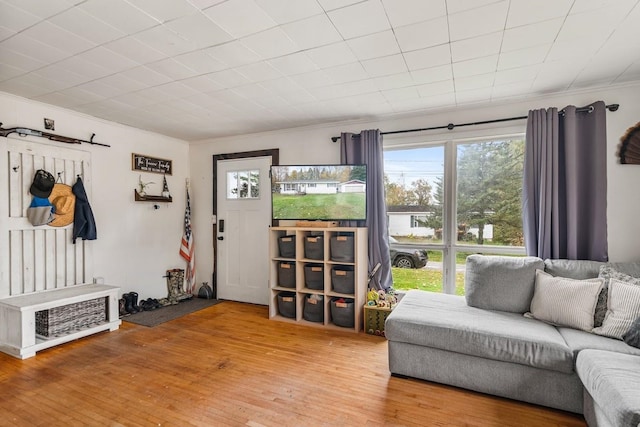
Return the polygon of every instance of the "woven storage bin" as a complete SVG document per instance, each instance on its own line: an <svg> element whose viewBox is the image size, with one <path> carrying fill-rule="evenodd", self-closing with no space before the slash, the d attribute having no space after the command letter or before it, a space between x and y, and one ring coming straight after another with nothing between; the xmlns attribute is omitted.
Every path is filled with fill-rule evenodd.
<svg viewBox="0 0 640 427"><path fill-rule="evenodd" d="M282 287L289 288L296 288L296 264L293 262L279 262L278 265L278 285Z"/></svg>
<svg viewBox="0 0 640 427"><path fill-rule="evenodd" d="M304 266L304 275L305 285L308 289L319 290L324 290L324 275L323 266L320 264L309 264Z"/></svg>
<svg viewBox="0 0 640 427"><path fill-rule="evenodd" d="M283 291L278 293L277 297L278 309L279 314L284 317L291 318L296 318L296 293L292 292Z"/></svg>
<svg viewBox="0 0 640 427"><path fill-rule="evenodd" d="M106 307L107 305L106 297L103 297L52 308L51 309L39 311L35 313L36 328L36 334L47 338L51 337L64 335L100 324L106 321L107 317Z"/></svg>
<svg viewBox="0 0 640 427"><path fill-rule="evenodd" d="M373 306L364 306L364 329L367 334L377 335L381 336L385 336L385 322L388 315L392 312L392 308L384 308Z"/></svg>
<svg viewBox="0 0 640 427"><path fill-rule="evenodd" d="M353 328L355 326L354 313L355 315L354 306L355 304L353 299L349 298L332 298L330 305L331 317L334 324L341 327ZM338 301L343 299L343 302Z"/></svg>
<svg viewBox="0 0 640 427"><path fill-rule="evenodd" d="M340 235L338 236L331 237L330 242L330 258L332 261L345 262L354 262L354 239L353 235Z"/></svg>
<svg viewBox="0 0 640 427"><path fill-rule="evenodd" d="M278 238L278 245L279 249L280 257L287 258L295 258L296 254L295 235L285 235L287 236L282 236Z"/></svg>
<svg viewBox="0 0 640 427"><path fill-rule="evenodd" d="M347 294L354 294L354 272L352 267L345 266L343 267L334 267L331 271L331 276L332 290L335 292Z"/></svg>
<svg viewBox="0 0 640 427"><path fill-rule="evenodd" d="M304 240L305 258L310 259L315 259L320 260L324 259L324 242L322 236L306 236Z"/></svg>
<svg viewBox="0 0 640 427"><path fill-rule="evenodd" d="M314 322L324 322L324 297L321 295L306 295L304 300L303 317L306 320Z"/></svg>

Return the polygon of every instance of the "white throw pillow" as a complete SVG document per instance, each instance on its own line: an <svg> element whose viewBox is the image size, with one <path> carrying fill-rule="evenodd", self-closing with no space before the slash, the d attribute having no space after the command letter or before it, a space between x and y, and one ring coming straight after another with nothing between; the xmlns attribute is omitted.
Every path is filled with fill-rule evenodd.
<svg viewBox="0 0 640 427"><path fill-rule="evenodd" d="M594 326L594 313L598 296L604 281L600 278L579 280L553 276L537 269L534 294L531 302L530 311L524 315L558 326L564 326L591 332Z"/></svg>
<svg viewBox="0 0 640 427"><path fill-rule="evenodd" d="M597 334L613 338L622 339L623 335L628 331L635 319L640 318L640 286L635 282L625 282L612 278L609 282L609 286L607 302L607 312L604 320L602 326L594 329L593 332Z"/></svg>

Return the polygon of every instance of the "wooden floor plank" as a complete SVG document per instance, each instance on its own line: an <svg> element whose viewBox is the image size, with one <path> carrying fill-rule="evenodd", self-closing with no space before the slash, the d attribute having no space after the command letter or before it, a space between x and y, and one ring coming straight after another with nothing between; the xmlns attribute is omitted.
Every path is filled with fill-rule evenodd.
<svg viewBox="0 0 640 427"><path fill-rule="evenodd" d="M581 416L423 381L390 377L387 366L387 343L382 337L269 321L267 307L223 301L219 304L153 328L124 323L119 331L98 334L40 352L33 358L20 361L0 353L0 426L248 426L252 427L313 426L539 426L582 427L586 425Z"/></svg>

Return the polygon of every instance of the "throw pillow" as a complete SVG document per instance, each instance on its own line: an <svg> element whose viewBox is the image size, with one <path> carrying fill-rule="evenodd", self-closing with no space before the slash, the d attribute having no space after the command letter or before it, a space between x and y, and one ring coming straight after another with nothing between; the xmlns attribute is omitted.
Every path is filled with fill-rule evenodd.
<svg viewBox="0 0 640 427"><path fill-rule="evenodd" d="M536 271L535 288L530 310L525 316L530 317L559 326L564 326L589 332L593 329L594 315L597 299L604 280L599 278L580 280L553 276L540 270Z"/></svg>
<svg viewBox="0 0 640 427"><path fill-rule="evenodd" d="M607 310L608 303L607 305L609 283L612 278L624 282L640 285L640 278L637 278L630 276L615 269L610 265L602 265L600 269L599 277L605 279L603 287L598 298L594 318L594 327L598 327L602 326Z"/></svg>
<svg viewBox="0 0 640 427"><path fill-rule="evenodd" d="M544 269L544 263L542 259L534 257L487 256L474 254L467 257L466 262L465 285L465 297L467 305L478 308L519 313L523 313L529 309L534 288L536 269Z"/></svg>
<svg viewBox="0 0 640 427"><path fill-rule="evenodd" d="M623 335L629 330L634 320L640 317L640 285L637 283L625 282L612 278L609 283L608 302L608 309L605 318L601 327L594 328L593 332L597 334L613 338L622 339Z"/></svg>
<svg viewBox="0 0 640 427"><path fill-rule="evenodd" d="M632 324L630 328L623 336L623 340L629 345L640 349L640 317L638 317Z"/></svg>

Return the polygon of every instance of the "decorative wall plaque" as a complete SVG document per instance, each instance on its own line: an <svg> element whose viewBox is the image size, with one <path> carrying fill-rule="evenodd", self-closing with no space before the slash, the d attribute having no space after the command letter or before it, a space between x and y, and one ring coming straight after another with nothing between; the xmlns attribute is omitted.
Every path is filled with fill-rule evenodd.
<svg viewBox="0 0 640 427"><path fill-rule="evenodd" d="M157 158L144 155L140 154L132 153L132 170L147 172L158 173L172 175L172 161L170 160Z"/></svg>

